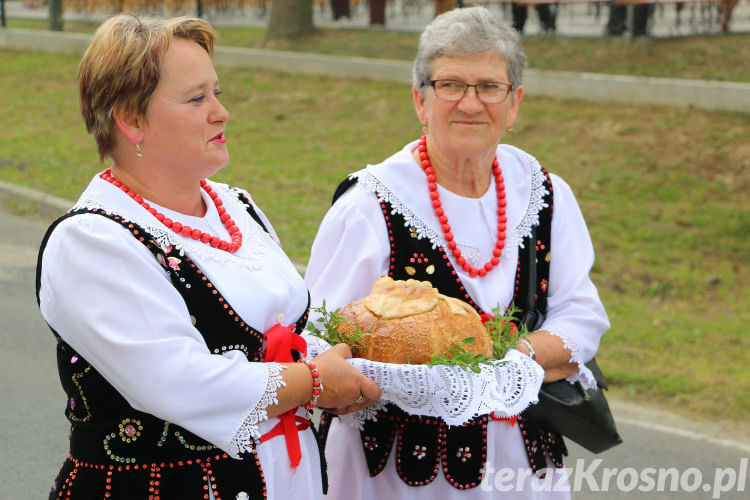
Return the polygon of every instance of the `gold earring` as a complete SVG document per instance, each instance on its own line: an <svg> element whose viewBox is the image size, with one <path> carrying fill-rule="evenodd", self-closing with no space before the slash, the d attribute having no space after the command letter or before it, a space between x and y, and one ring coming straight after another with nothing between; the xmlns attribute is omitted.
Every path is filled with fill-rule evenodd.
<svg viewBox="0 0 750 500"><path fill-rule="evenodd" d="M136 154L139 159L143 158L142 157L142 152L139 144L137 144L135 145L136 149Z"/></svg>
<svg viewBox="0 0 750 500"><path fill-rule="evenodd" d="M515 134L515 131L512 126L510 126L506 128L506 134L509 136L511 136Z"/></svg>
<svg viewBox="0 0 750 500"><path fill-rule="evenodd" d="M423 123L422 126L423 135L427 135L428 129L427 123Z"/></svg>

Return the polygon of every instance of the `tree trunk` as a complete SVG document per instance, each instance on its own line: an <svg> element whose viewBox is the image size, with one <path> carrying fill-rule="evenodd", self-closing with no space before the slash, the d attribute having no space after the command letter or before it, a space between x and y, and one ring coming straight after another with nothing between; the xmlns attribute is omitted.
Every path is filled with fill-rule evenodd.
<svg viewBox="0 0 750 500"><path fill-rule="evenodd" d="M267 39L284 38L292 38L302 36L313 32L312 0L271 0L271 11L267 35Z"/></svg>
<svg viewBox="0 0 750 500"><path fill-rule="evenodd" d="M49 18L49 29L53 31L63 31L62 5L63 1L61 0L49 0L48 6Z"/></svg>
<svg viewBox="0 0 750 500"><path fill-rule="evenodd" d="M434 0L435 12L435 16L437 16L452 9L456 8L456 2L453 0Z"/></svg>

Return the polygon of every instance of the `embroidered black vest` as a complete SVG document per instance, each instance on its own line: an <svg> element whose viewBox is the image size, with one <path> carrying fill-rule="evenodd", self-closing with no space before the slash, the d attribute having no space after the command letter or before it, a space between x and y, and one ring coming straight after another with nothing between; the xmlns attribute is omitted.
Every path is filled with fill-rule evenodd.
<svg viewBox="0 0 750 500"><path fill-rule="evenodd" d="M57 343L57 360L61 382L69 400L65 412L71 424L70 451L52 487L49 498L110 498L123 500L205 498L208 478L216 498L242 498L266 498L266 488L262 469L254 445L251 452L242 452L240 460L233 459L217 447L179 426L135 409L79 354L53 330ZM209 349L218 356L230 350L241 350L249 361L261 361L263 334L240 319L228 302L187 255L180 255L176 248L162 246L139 225L97 209L81 209L64 215L50 226L42 242L37 265L37 301L39 297L42 258L48 239L57 225L66 218L85 213L98 214L120 224L151 251L167 272L172 283L184 299L194 325L201 333ZM267 231L248 199L239 195L251 216ZM295 331L300 334L307 321L308 311L295 324ZM134 326L138 324L140 318L133 318Z"/></svg>
<svg viewBox="0 0 750 500"><path fill-rule="evenodd" d="M449 427L441 418L409 415L390 403L386 411L377 413L377 421L367 420L360 434L370 475L375 476L383 470L396 442L395 456L397 472L405 483L412 486L427 485L436 478L441 467L446 480L455 488L466 489L478 486L482 480L487 448L487 426L491 417L487 415L478 416L462 426ZM386 224L391 248L389 274L394 280L414 279L431 282L441 293L466 301L481 314L486 313L474 301L463 285L443 248L434 249L428 238L419 238L416 229L407 225L403 216L394 212L389 203L381 200L380 205ZM532 235L525 238L517 263L513 304L522 310L523 315L520 319L530 330L539 325L545 312L549 273L550 239L553 195L549 174L542 168L548 193L544 199L546 206L539 214L539 225L532 228ZM523 436L531 469L535 472L546 467L545 454L558 467L562 467L562 458L567 452L561 436L543 428L521 414L518 419L518 427ZM334 201L356 182L357 178L349 178L339 186L334 197ZM493 464L500 468L504 464Z"/></svg>

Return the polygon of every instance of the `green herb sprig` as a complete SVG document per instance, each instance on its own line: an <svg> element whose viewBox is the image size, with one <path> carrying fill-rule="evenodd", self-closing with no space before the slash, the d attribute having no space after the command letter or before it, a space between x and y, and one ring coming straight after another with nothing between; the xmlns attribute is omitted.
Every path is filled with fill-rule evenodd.
<svg viewBox="0 0 750 500"><path fill-rule="evenodd" d="M521 338L525 338L529 333L525 325L519 321L520 328L516 327L514 321L518 321L517 316L523 311L513 304L503 315L500 310L499 306L492 310L493 318L485 322L485 326L489 333L493 343L493 354L496 358L501 359L512 348L516 345Z"/></svg>
<svg viewBox="0 0 750 500"><path fill-rule="evenodd" d="M356 350L364 350L365 346L362 339L366 336L370 336L372 334L362 332L356 325L352 325L354 330L343 335L337 326L346 321L339 313L341 309L338 308L331 312L327 311L325 299L319 307L314 307L310 310L323 315L315 321L323 325L323 329L318 328L313 322L308 322L307 329L310 334L323 340L331 345L335 345L341 343L345 343Z"/></svg>
<svg viewBox="0 0 750 500"><path fill-rule="evenodd" d="M464 346L472 346L475 339L474 337L469 337L458 343L451 346L445 354L438 356L433 356L427 364L429 366L441 365L458 366L465 370L470 368L474 373L479 373L481 369L480 364L487 363L495 358L481 354L475 354L468 352Z"/></svg>
<svg viewBox="0 0 750 500"><path fill-rule="evenodd" d="M503 358L509 349L513 348L517 344L518 340L527 336L529 332L523 324L518 328L514 325L515 316L522 311L513 305L503 314L499 306L492 310L494 318L488 320L484 324L492 340L493 350L492 356L481 354L474 354L468 350L476 338L470 336L459 343L453 345L443 354L439 356L433 356L427 366L443 365L450 366L459 366L465 370L469 369L476 373L480 372L482 364L486 364L494 360ZM316 321L323 325L323 329L318 328L312 321L308 323L307 328L310 334L320 338L332 345L343 343L350 345L354 350L364 350L363 338L372 334L363 332L354 324L352 331L342 334L338 327L345 319L339 314L340 308L331 312L327 311L325 301L321 305L310 310L323 315Z"/></svg>
<svg viewBox="0 0 750 500"><path fill-rule="evenodd" d="M478 374L481 369L480 364L485 364L496 359L502 359L509 349L513 348L519 339L528 335L528 331L522 323L519 330L514 324L515 316L522 311L513 305L503 315L498 305L493 311L493 318L483 323L491 338L493 346L493 357L482 354L473 354L464 347L473 345L474 337L468 337L460 343L452 345L447 352L439 356L433 356L428 366L440 365L461 366L464 370L469 369Z"/></svg>

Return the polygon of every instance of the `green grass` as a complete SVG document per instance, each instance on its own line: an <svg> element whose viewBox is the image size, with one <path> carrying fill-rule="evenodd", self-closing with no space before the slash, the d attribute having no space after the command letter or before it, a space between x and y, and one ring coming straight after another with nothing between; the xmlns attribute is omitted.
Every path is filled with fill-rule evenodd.
<svg viewBox="0 0 750 500"><path fill-rule="evenodd" d="M564 176L577 195L595 243L598 258L593 274L614 326L604 338L598 358L618 395L659 405L694 418L745 419L750 412L750 339L747 326L750 322L750 166L750 115L679 108L600 103L536 97L523 99L516 134L508 141L536 155L549 170ZM334 186L349 172L380 161L420 134L408 85L288 75L259 70L218 68L226 106L233 115L227 128L231 164L214 178L247 188L270 217L292 259L305 263L318 224L328 207ZM86 134L78 109L75 81L76 56L1 50L3 91L0 113L7 121L0 150L0 178L73 200L100 168L93 140Z"/></svg>
<svg viewBox="0 0 750 500"><path fill-rule="evenodd" d="M24 19L8 18L6 21L6 27L10 28L33 29L38 29L45 30L49 29L49 23L47 20L29 19ZM69 32L86 33L93 33L98 25L99 24L88 22L82 22L64 21L63 26L63 31Z"/></svg>
<svg viewBox="0 0 750 500"><path fill-rule="evenodd" d="M523 37L530 68L539 69L661 77L750 82L750 34L710 35L669 39L651 39L632 41L625 39L609 38ZM311 52L316 53L402 60L413 60L419 33L369 30L319 29L309 36L292 40L282 40L265 43L266 28L218 27L220 44L232 46ZM8 27L47 29L46 21L9 19ZM93 32L95 24L65 22L65 31Z"/></svg>

